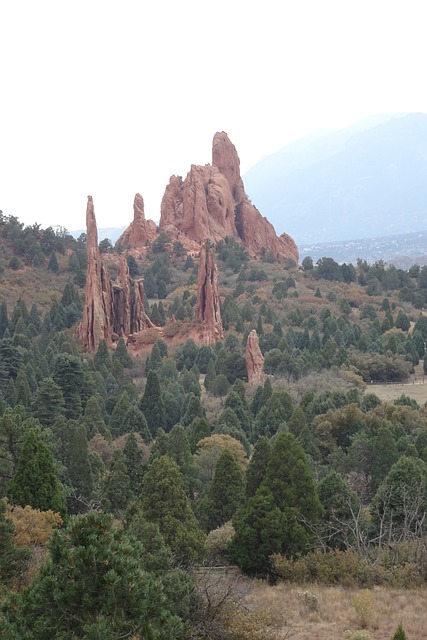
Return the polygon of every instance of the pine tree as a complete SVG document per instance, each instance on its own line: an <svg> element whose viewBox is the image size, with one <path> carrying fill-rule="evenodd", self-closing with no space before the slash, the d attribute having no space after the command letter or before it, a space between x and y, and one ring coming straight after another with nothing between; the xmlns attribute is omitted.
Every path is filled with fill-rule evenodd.
<svg viewBox="0 0 427 640"><path fill-rule="evenodd" d="M2 339L4 335L5 330L7 329L9 324L7 307L5 302L4 301L1 303L0 310L0 339Z"/></svg>
<svg viewBox="0 0 427 640"><path fill-rule="evenodd" d="M111 360L107 344L105 339L101 339L99 342L98 347L93 359L93 362L96 369L99 370L104 366L106 367L107 371L111 371Z"/></svg>
<svg viewBox="0 0 427 640"><path fill-rule="evenodd" d="M148 428L147 422L144 415L135 404L131 404L124 415L121 425L121 432L116 431L116 435L122 435L122 434L135 432L140 434L146 444L152 440L151 434Z"/></svg>
<svg viewBox="0 0 427 640"><path fill-rule="evenodd" d="M96 435L98 433L109 439L111 435L109 428L106 426L98 400L96 396L90 396L87 401L82 421L86 428L87 435L89 439Z"/></svg>
<svg viewBox="0 0 427 640"><path fill-rule="evenodd" d="M266 436L259 438L255 445L246 473L246 496L250 497L254 495L264 479L266 474L267 467L271 452L271 447L269 439Z"/></svg>
<svg viewBox="0 0 427 640"><path fill-rule="evenodd" d="M60 270L58 262L55 251L52 251L48 264L47 268L51 271L56 274L58 274Z"/></svg>
<svg viewBox="0 0 427 640"><path fill-rule="evenodd" d="M123 433L122 427L125 415L131 405L129 396L127 391L123 391L123 392L118 399L111 414L109 422L109 428L113 437L117 437L119 435Z"/></svg>
<svg viewBox="0 0 427 640"><path fill-rule="evenodd" d="M8 485L7 494L11 502L22 506L29 505L37 509L46 511L50 509L60 513L64 513L65 505L63 491L57 477L54 460L49 448L41 439L35 429L30 429L26 436L19 459L16 473Z"/></svg>
<svg viewBox="0 0 427 640"><path fill-rule="evenodd" d="M75 430L71 439L68 457L68 470L72 487L77 496L82 496L87 499L91 498L93 490L93 478L92 471L89 459L89 454L86 430L84 425L79 425Z"/></svg>
<svg viewBox="0 0 427 640"><path fill-rule="evenodd" d="M124 368L128 368L132 367L133 361L131 357L127 351L126 344L123 337L121 336L118 341L116 349L113 354L112 359L120 361Z"/></svg>
<svg viewBox="0 0 427 640"><path fill-rule="evenodd" d="M56 530L49 545L50 558L38 573L29 587L16 594L12 594L2 605L5 626L4 637L10 640L64 638L84 638L88 640L114 640L118 638L181 640L184 636L184 626L182 620L171 611L168 599L158 578L145 570L142 563L144 552L140 544L112 525L112 516L96 513L71 518L66 528Z"/></svg>
<svg viewBox="0 0 427 640"><path fill-rule="evenodd" d="M166 423L165 409L160 389L159 380L156 371L150 371L148 374L145 390L140 402L140 408L145 417L151 434L155 438L159 428L164 428Z"/></svg>
<svg viewBox="0 0 427 640"><path fill-rule="evenodd" d="M15 402L27 408L29 407L31 399L31 391L29 386L27 377L24 369L20 369L20 370L15 381Z"/></svg>
<svg viewBox="0 0 427 640"><path fill-rule="evenodd" d="M202 518L205 528L209 531L219 527L232 518L235 513L242 503L244 491L243 486L243 477L234 457L228 450L222 452L217 464L213 479L206 496L200 507Z"/></svg>
<svg viewBox="0 0 427 640"><path fill-rule="evenodd" d="M274 497L266 486L261 486L254 496L250 498L248 502L235 516L233 523L236 532L231 544L230 553L232 560L247 574L267 575L271 570L270 559L271 555L282 551L286 534L286 520L285 516L275 503Z"/></svg>
<svg viewBox="0 0 427 640"><path fill-rule="evenodd" d="M64 397L65 407L65 416L72 419L78 418L81 412L82 405L81 402L81 393L83 389L84 379L84 372L80 360L75 356L66 353L60 354L55 357L53 368L53 379L58 384L62 391Z"/></svg>
<svg viewBox="0 0 427 640"><path fill-rule="evenodd" d="M125 455L123 450L116 450L113 454L110 466L110 470L105 480L104 487L104 494L109 508L114 515L119 516L123 514L132 495L130 478L127 467Z"/></svg>
<svg viewBox="0 0 427 640"><path fill-rule="evenodd" d="M144 472L143 463L143 456L142 452L138 446L137 440L134 433L130 433L127 438L125 446L123 450L127 472L130 482L130 490L134 496L138 496L142 489L142 484Z"/></svg>
<svg viewBox="0 0 427 640"><path fill-rule="evenodd" d="M163 303L162 304L162 300L160 300L158 304L159 322L159 323L161 327L165 326L166 322L166 315Z"/></svg>
<svg viewBox="0 0 427 640"><path fill-rule="evenodd" d="M177 559L185 564L199 558L203 552L204 546L204 536L191 509L185 490L184 480L177 464L167 456L161 456L153 461L144 477L143 488L140 499L140 503L144 517L149 521L158 524L161 533L170 549L176 555Z"/></svg>

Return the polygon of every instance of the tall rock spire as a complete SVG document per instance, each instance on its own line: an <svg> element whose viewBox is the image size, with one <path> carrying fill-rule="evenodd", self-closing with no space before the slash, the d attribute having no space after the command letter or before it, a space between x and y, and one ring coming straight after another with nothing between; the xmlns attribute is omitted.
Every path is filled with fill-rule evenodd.
<svg viewBox="0 0 427 640"><path fill-rule="evenodd" d="M112 292L110 276L103 262L98 245L98 234L92 196L88 196L86 216L87 239L86 237L87 256L86 297L82 320L78 328L78 334L85 348L92 354L96 350L101 339L109 340L111 335L111 318Z"/></svg>
<svg viewBox="0 0 427 640"><path fill-rule="evenodd" d="M207 252L205 246L201 246L200 259L198 273L198 287L196 309L196 317L199 323L201 330L201 336L202 341L209 344L223 338L224 333L221 319L218 276L217 266L214 260L214 253L211 247Z"/></svg>
<svg viewBox="0 0 427 640"><path fill-rule="evenodd" d="M145 220L144 201L141 195L137 193L134 198L133 208L134 212L133 220L118 240L118 244L124 247L144 247L147 242L153 242L156 237L156 223L151 220Z"/></svg>
<svg viewBox="0 0 427 640"><path fill-rule="evenodd" d="M87 237L87 261L86 294L82 320L77 330L78 336L89 353L93 353L97 350L100 340L105 339L109 344L120 336L127 336L131 334L153 326L144 309L144 293L142 280L135 281L131 280L126 259L122 254L118 258L118 275L116 283L112 283L109 274L108 268L104 261L98 246L98 234L92 197L88 196L86 215Z"/></svg>
<svg viewBox="0 0 427 640"><path fill-rule="evenodd" d="M256 331L254 328L248 335L246 346L246 362L248 377L248 384L258 384L264 381L266 377L266 375L263 370L264 364L264 357L259 346L259 339Z"/></svg>

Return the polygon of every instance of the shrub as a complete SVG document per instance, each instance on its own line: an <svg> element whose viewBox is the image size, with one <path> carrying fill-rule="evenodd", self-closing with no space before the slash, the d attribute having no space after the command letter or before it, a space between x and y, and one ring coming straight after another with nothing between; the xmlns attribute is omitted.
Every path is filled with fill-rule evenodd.
<svg viewBox="0 0 427 640"><path fill-rule="evenodd" d="M406 634L404 630L403 629L401 624L400 623L392 639L393 640L406 640Z"/></svg>
<svg viewBox="0 0 427 640"><path fill-rule="evenodd" d="M355 596L353 600L353 605L360 625L364 630L369 626L372 620L373 614L373 608L372 593L369 589L364 589Z"/></svg>
<svg viewBox="0 0 427 640"><path fill-rule="evenodd" d="M230 607L225 616L225 624L231 640L272 640L277 638L280 631L289 624L285 612L276 610L278 609L271 606L259 610L249 611L245 608L241 607Z"/></svg>
<svg viewBox="0 0 427 640"><path fill-rule="evenodd" d="M344 639L347 640L371 640L371 636L369 632L365 630L361 630L354 632L347 630L344 635Z"/></svg>

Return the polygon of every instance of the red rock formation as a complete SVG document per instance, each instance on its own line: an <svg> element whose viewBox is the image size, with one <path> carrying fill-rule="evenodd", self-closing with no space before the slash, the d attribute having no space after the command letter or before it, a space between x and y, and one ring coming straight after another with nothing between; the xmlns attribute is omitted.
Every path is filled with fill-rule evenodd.
<svg viewBox="0 0 427 640"><path fill-rule="evenodd" d="M86 300L83 312L83 317L78 329L78 335L85 348L92 354L96 350L101 339L109 340L112 331L111 322L112 291L109 273L104 264L98 246L98 236L95 216L92 196L88 196L86 215L87 239L87 257Z"/></svg>
<svg viewBox="0 0 427 640"><path fill-rule="evenodd" d="M134 294L133 299L133 304L131 310L131 333L137 333L147 328L151 328L155 326L145 312L144 305L144 292L143 279L133 281Z"/></svg>
<svg viewBox="0 0 427 640"><path fill-rule="evenodd" d="M214 253L212 248L207 253L205 246L202 246L198 274L198 288L196 308L196 317L201 326L200 340L207 344L212 343L223 338L224 333L221 318L217 267L214 260Z"/></svg>
<svg viewBox="0 0 427 640"><path fill-rule="evenodd" d="M100 340L104 339L110 344L121 336L125 336L149 327L153 325L144 310L144 293L142 281L134 281L130 280L128 265L124 256L119 256L119 265L117 282L113 284L110 278L108 268L104 262L98 246L98 237L92 197L88 196L86 216L87 234L87 255L88 261L86 283L86 297L82 320L77 330L78 336L89 353L93 353L97 350Z"/></svg>
<svg viewBox="0 0 427 640"><path fill-rule="evenodd" d="M257 333L254 328L248 335L246 346L246 362L248 377L248 384L257 384L261 383L266 379L266 375L263 370L264 364L264 356L263 356L259 346L259 341Z"/></svg>
<svg viewBox="0 0 427 640"><path fill-rule="evenodd" d="M127 229L123 233L118 240L118 244L124 247L141 247L145 246L147 242L153 242L156 237L156 225L154 221L150 220L146 220L144 209L144 201L141 195L137 193L134 199L134 203L133 207L134 211L134 216L133 220Z"/></svg>
<svg viewBox="0 0 427 640"><path fill-rule="evenodd" d="M243 182L240 175L240 161L234 146L225 132L214 135L212 154L212 165L199 166L193 165L185 180L176 176L172 176L164 194L161 206L160 230L164 232L174 240L179 240L188 249L192 249L208 240L216 242L228 236L240 238L252 258L260 257L262 249L271 250L280 261L290 259L298 263L298 250L293 240L288 236L277 237L274 228L251 203L245 193Z"/></svg>

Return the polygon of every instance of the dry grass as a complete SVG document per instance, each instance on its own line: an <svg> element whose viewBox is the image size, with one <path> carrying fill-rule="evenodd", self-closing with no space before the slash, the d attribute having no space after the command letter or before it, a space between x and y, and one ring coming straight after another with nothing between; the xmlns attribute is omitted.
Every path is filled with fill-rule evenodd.
<svg viewBox="0 0 427 640"><path fill-rule="evenodd" d="M251 586L244 604L253 612L267 609L284 613L288 624L276 635L278 639L292 636L306 640L343 640L346 630L353 633L362 628L365 621L361 621L360 614L355 605L367 596L362 590L326 587L313 585L301 586L281 584L272 587L261 581L251 581ZM376 588L369 594L372 598L372 616L368 617L366 628L373 640L390 640L401 622L409 640L425 640L427 625L426 603L427 589L411 590L395 590L383 588Z"/></svg>
<svg viewBox="0 0 427 640"><path fill-rule="evenodd" d="M422 378L415 383L399 384L374 384L368 385L367 390L368 393L373 393L378 396L379 399L383 401L392 402L397 399L403 394L415 400L419 404L421 405L427 402L427 378L423 383Z"/></svg>

